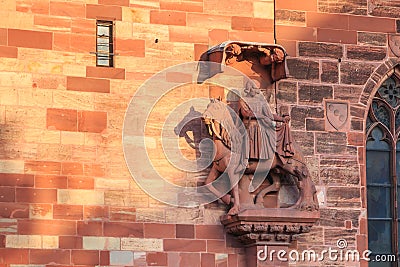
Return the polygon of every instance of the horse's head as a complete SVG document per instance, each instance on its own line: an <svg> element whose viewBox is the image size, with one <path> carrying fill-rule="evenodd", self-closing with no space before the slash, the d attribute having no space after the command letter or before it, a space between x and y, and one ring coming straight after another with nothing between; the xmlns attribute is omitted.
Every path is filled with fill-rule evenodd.
<svg viewBox="0 0 400 267"><path fill-rule="evenodd" d="M184 137L186 141L193 149L197 149L198 144L204 136L207 136L203 133L202 120L201 122L202 115L198 110L197 112L193 106L190 109L190 110L176 126L175 125L174 132L178 137Z"/></svg>
<svg viewBox="0 0 400 267"><path fill-rule="evenodd" d="M198 127L197 123L200 119L202 114L194 109L193 105L190 109L190 110L176 126L175 125L174 132L177 136L182 137L184 136L185 131L190 130L194 130L191 128Z"/></svg>

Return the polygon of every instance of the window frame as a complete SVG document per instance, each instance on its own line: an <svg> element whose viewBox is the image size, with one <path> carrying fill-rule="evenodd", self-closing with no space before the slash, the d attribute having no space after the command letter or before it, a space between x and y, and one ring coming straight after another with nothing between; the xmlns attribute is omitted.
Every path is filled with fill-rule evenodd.
<svg viewBox="0 0 400 267"><path fill-rule="evenodd" d="M114 25L114 21L106 20L100 20L100 19L96 21L96 66L99 67L114 67L115 60L114 59L115 54L114 53L114 35L115 37L114 31L115 27ZM109 48L105 50L101 50L100 51L99 46L104 43L99 42L100 38L108 39L107 48ZM107 27L109 28L108 33L109 35L104 37L100 35L99 34L99 27ZM101 62L102 58L108 62L108 64L102 64ZM107 52L102 52L105 51Z"/></svg>
<svg viewBox="0 0 400 267"><path fill-rule="evenodd" d="M388 74L386 79L381 83L370 104L367 118L365 152L366 150L366 171L368 168L368 151L380 151L376 149L368 149L368 141L375 140L371 137L371 133L378 127L382 131L383 135L380 141L388 143L389 149L384 151L389 152L389 175L388 179L391 185L385 184L380 184L370 183L367 171L366 174L366 187L368 193L369 188L373 187L384 188L390 188L390 204L391 218L372 217L367 213L368 227L371 221L390 221L391 225L391 240L392 254L400 255L399 246L399 234L400 213L398 205L400 190L400 177L398 177L400 170L397 170L398 166L396 162L400 160L400 138L400 123L398 124L396 130L396 118L400 118L400 79L399 70L396 69L389 73ZM385 98L381 92L383 87L391 78L395 81L397 96L394 96L396 101L395 107L391 103L390 93L386 95L390 98L389 99ZM374 111L374 104L384 108L387 112L388 125L378 118ZM394 262L389 264L394 267L398 264ZM368 244L370 247L370 235L368 235ZM367 194L367 209L369 204L369 199ZM388 90L385 90L385 95Z"/></svg>

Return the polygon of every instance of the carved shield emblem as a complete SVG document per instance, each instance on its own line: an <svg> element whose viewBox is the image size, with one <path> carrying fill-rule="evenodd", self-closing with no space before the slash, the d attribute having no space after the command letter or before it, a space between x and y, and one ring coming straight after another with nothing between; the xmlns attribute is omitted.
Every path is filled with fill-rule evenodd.
<svg viewBox="0 0 400 267"><path fill-rule="evenodd" d="M334 102L326 102L326 113L327 119L329 123L332 127L338 131L345 126L348 119L348 104L346 103Z"/></svg>
<svg viewBox="0 0 400 267"><path fill-rule="evenodd" d="M395 56L400 57L400 35L396 34L390 34L388 40L389 46L391 50Z"/></svg>

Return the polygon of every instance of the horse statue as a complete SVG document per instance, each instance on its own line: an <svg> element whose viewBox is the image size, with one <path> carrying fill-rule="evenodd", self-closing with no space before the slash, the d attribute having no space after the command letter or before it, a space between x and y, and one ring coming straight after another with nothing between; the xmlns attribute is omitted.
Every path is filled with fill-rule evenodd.
<svg viewBox="0 0 400 267"><path fill-rule="evenodd" d="M205 182L209 191L216 195L226 204L232 206L228 212L228 215L237 215L241 209L241 201L239 191L246 190L255 193L254 198L254 207L263 207L264 196L270 192L279 191L281 179L288 174L295 178L297 187L299 192L299 197L296 203L289 208L310 211L319 210L315 187L312 181L304 158L297 145L291 137L288 123L290 118L289 117L283 118L272 113L265 117L271 117L270 122L272 126L269 132L271 138L276 138L276 142L272 142L276 147L270 155L270 159L260 159L258 160L248 156L249 150L248 145L250 141L245 128L242 122L238 121L239 116L224 103L217 99L211 99L203 116L204 121L207 126L214 142L215 154L213 164ZM229 177L231 193L224 194L212 184L222 173L226 173ZM240 180L243 174L248 174L253 175L249 188L240 188ZM259 187L268 174L272 179L273 183L265 188ZM273 120L281 122L277 124L272 123ZM264 173L260 180L260 173ZM261 120L253 120L257 123ZM267 113L262 110L262 114Z"/></svg>

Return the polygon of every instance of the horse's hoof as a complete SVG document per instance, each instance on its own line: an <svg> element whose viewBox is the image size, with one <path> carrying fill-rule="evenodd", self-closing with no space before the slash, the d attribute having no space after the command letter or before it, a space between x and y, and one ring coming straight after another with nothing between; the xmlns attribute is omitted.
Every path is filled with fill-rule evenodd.
<svg viewBox="0 0 400 267"><path fill-rule="evenodd" d="M312 201L301 201L303 202L298 201L298 202L293 205L294 206L288 207L291 209L296 209L302 211L306 211L311 212L319 210L319 205Z"/></svg>
<svg viewBox="0 0 400 267"><path fill-rule="evenodd" d="M233 207L229 210L228 215L233 216L238 214L240 210L240 209L237 205L235 208L235 206Z"/></svg>
<svg viewBox="0 0 400 267"><path fill-rule="evenodd" d="M262 202L256 202L255 205L257 208L264 208L264 203Z"/></svg>

